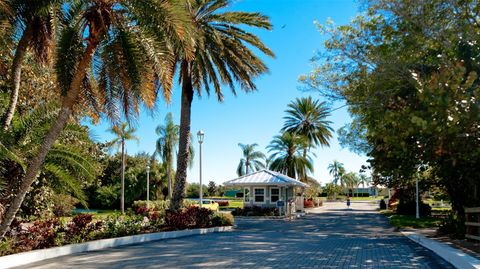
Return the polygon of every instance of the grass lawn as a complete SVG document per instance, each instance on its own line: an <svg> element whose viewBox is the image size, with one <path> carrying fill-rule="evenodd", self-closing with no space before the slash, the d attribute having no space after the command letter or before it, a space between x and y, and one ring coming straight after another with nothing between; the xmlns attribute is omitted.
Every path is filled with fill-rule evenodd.
<svg viewBox="0 0 480 269"><path fill-rule="evenodd" d="M244 207L244 203L243 200L237 200L239 199L232 200L226 199L224 200L228 200L229 204L228 206L221 206L220 209L229 209L238 208L242 208Z"/></svg>
<svg viewBox="0 0 480 269"><path fill-rule="evenodd" d="M351 201L374 201L383 199L383 196L379 196L375 197L373 196L369 196L371 197L350 197Z"/></svg>
<svg viewBox="0 0 480 269"><path fill-rule="evenodd" d="M388 217L391 225L398 228L431 228L438 227L441 223L441 219L432 217L422 217L416 220L415 216L396 215L392 211L388 210L383 210L380 212Z"/></svg>

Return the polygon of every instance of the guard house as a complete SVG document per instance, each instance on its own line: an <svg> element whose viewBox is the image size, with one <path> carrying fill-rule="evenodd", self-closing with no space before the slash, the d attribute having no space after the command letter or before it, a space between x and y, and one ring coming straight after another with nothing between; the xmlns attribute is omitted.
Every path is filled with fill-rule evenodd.
<svg viewBox="0 0 480 269"><path fill-rule="evenodd" d="M280 173L268 170L262 170L231 180L224 182L224 186L235 187L240 187L243 191L244 207L251 207L255 206L264 207L277 207L277 201L288 201L292 198L295 203L295 207L297 211L303 211L303 194L308 185L304 183Z"/></svg>

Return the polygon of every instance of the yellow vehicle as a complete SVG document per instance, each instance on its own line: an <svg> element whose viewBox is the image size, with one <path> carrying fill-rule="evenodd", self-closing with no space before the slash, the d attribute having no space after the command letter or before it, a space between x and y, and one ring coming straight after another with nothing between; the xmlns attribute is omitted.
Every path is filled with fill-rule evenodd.
<svg viewBox="0 0 480 269"><path fill-rule="evenodd" d="M215 212L218 212L219 208L219 204L213 200L209 199L203 199L203 203L202 207L205 208L209 209ZM199 206L200 201L198 200L196 200L195 206Z"/></svg>

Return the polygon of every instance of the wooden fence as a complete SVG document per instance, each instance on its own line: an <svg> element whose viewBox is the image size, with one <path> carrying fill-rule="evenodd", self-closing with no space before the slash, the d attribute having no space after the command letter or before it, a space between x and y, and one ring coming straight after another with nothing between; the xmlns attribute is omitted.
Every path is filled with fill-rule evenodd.
<svg viewBox="0 0 480 269"><path fill-rule="evenodd" d="M466 225L466 233L465 237L469 239L480 241L480 207L476 207L472 208L465 208L466 218L465 227Z"/></svg>

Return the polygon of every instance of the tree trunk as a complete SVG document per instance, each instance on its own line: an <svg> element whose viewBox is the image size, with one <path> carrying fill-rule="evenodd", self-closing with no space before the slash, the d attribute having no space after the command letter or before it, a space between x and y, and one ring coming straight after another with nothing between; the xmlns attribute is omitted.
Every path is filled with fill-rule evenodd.
<svg viewBox="0 0 480 269"><path fill-rule="evenodd" d="M182 205L185 193L185 187L189 157L190 137L191 111L191 107L193 99L193 90L190 71L190 63L186 61L183 61L181 66L182 86L181 113L180 125L179 148L177 158L177 167L174 186L173 195L170 208L173 210L178 210Z"/></svg>
<svg viewBox="0 0 480 269"><path fill-rule="evenodd" d="M55 122L50 128L39 149L36 156L31 159L19 187L17 195L13 199L5 214L5 216L0 226L0 239L3 238L20 207L28 190L40 171L46 156L60 134L73 110L74 105L78 102L78 98L81 90L82 83L88 67L91 63L93 55L98 44L90 42L87 47L77 67L77 70L72 80L68 93L63 97L62 106Z"/></svg>
<svg viewBox="0 0 480 269"><path fill-rule="evenodd" d="M121 206L120 204L122 214L124 214L124 199L125 187L124 189L125 181L125 149L124 151L125 145L125 141L122 137L121 147L122 153L121 160L122 158L122 162L121 185Z"/></svg>
<svg viewBox="0 0 480 269"><path fill-rule="evenodd" d="M168 193L167 197L170 201L172 198L172 176L171 163L171 159L169 165L168 163L167 171L167 175Z"/></svg>
<svg viewBox="0 0 480 269"><path fill-rule="evenodd" d="M249 160L250 159L246 158L246 164L245 162L246 167L246 171L245 175L248 175L249 171Z"/></svg>
<svg viewBox="0 0 480 269"><path fill-rule="evenodd" d="M28 43L30 38L30 29L28 26L24 31L21 38L18 43L15 53L12 65L11 84L13 87L11 90L10 99L9 105L4 116L3 125L3 130L8 130L11 124L16 108L18 100L21 78L22 64L28 47Z"/></svg>

